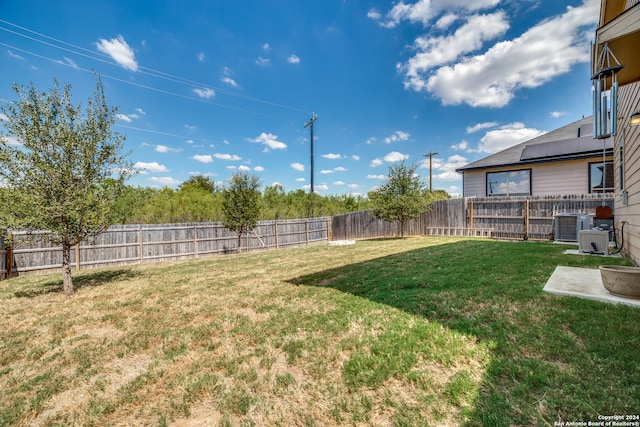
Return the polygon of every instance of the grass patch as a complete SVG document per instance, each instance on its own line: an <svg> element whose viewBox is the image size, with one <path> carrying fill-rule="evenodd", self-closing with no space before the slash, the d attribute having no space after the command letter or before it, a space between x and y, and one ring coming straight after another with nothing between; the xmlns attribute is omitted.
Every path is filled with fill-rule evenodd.
<svg viewBox="0 0 640 427"><path fill-rule="evenodd" d="M566 247L543 243L433 237L363 241L351 246L333 247L320 246L76 273L79 289L72 300L65 300L58 275L18 277L0 283L0 425L97 425L126 424L169 425L182 421L220 425L384 425L407 426L438 425L552 425L554 421L596 420L599 414L633 414L640 405L639 309L542 293L542 288L557 265L597 268L603 258L562 254ZM606 264L628 262L607 258Z"/></svg>

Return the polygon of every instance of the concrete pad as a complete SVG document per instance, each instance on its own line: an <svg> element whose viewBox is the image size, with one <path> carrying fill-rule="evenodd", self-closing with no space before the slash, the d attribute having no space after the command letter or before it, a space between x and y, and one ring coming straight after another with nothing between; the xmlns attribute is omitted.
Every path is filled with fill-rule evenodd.
<svg viewBox="0 0 640 427"><path fill-rule="evenodd" d="M615 254L593 254L586 252L581 252L577 249L569 249L562 252L565 254L578 255L582 255L586 256L587 255L592 256L607 257L611 257L620 258L623 256L619 253Z"/></svg>
<svg viewBox="0 0 640 427"><path fill-rule="evenodd" d="M603 286L599 269L578 268L574 267L558 266L553 273L542 290L549 293L560 295L573 296L616 304L623 304L633 306L640 308L640 299L624 298L610 294Z"/></svg>

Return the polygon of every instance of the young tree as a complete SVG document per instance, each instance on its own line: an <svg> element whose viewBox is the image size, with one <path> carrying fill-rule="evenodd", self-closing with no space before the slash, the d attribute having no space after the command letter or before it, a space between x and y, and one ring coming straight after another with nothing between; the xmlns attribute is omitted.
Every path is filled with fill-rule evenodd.
<svg viewBox="0 0 640 427"><path fill-rule="evenodd" d="M413 165L408 166L403 163L390 166L387 178L378 189L369 193L369 197L372 207L372 214L377 218L389 221L399 221L401 237L404 238L404 231L406 220L419 217L421 213L427 210L428 206L428 202L426 185L415 173L417 166Z"/></svg>
<svg viewBox="0 0 640 427"><path fill-rule="evenodd" d="M222 222L225 227L236 232L238 235L237 253L241 252L242 235L251 231L254 229L260 216L261 206L261 201L260 182L257 176L244 173L236 173L231 177L230 182L223 192L222 210L223 218Z"/></svg>
<svg viewBox="0 0 640 427"><path fill-rule="evenodd" d="M133 173L132 165L121 153L124 137L110 130L116 119L116 109L107 105L101 80L98 76L96 88L85 109L72 104L70 84L61 89L56 79L49 93L39 91L32 85L27 88L13 84L19 99L0 108L5 117L4 125L8 134L0 137L0 179L7 190L0 193L0 203L7 207L1 219L11 228L45 229L51 231L51 241L62 246L63 260L63 288L66 296L72 296L74 291L71 273L71 247L102 232L113 222L116 212L115 205L123 191L125 182Z"/></svg>
<svg viewBox="0 0 640 427"><path fill-rule="evenodd" d="M213 193L216 192L216 188L214 180L211 178L200 175L195 175L190 177L187 181L185 181L179 185L178 190L188 189L193 188L200 189L209 193Z"/></svg>

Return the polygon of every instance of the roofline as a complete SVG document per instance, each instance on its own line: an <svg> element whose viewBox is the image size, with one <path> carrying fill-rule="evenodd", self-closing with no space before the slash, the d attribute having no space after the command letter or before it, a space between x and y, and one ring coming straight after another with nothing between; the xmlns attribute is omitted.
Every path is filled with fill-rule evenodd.
<svg viewBox="0 0 640 427"><path fill-rule="evenodd" d="M602 157L602 151L597 151L575 156L555 157L539 159L528 161L523 161L515 163L497 164L499 165L471 167L469 168L462 167L454 170L460 174L461 172L486 169L491 169L507 167L522 166L537 164L556 162L564 161L579 160ZM612 147L605 150L605 157L612 156L614 151Z"/></svg>

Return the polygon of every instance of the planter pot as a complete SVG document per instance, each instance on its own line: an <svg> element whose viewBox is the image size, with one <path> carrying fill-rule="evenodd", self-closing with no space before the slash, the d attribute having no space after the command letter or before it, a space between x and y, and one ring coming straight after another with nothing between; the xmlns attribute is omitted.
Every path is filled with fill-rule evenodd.
<svg viewBox="0 0 640 427"><path fill-rule="evenodd" d="M603 285L607 291L618 296L640 299L640 267L612 266L606 266L600 266L601 277Z"/></svg>

